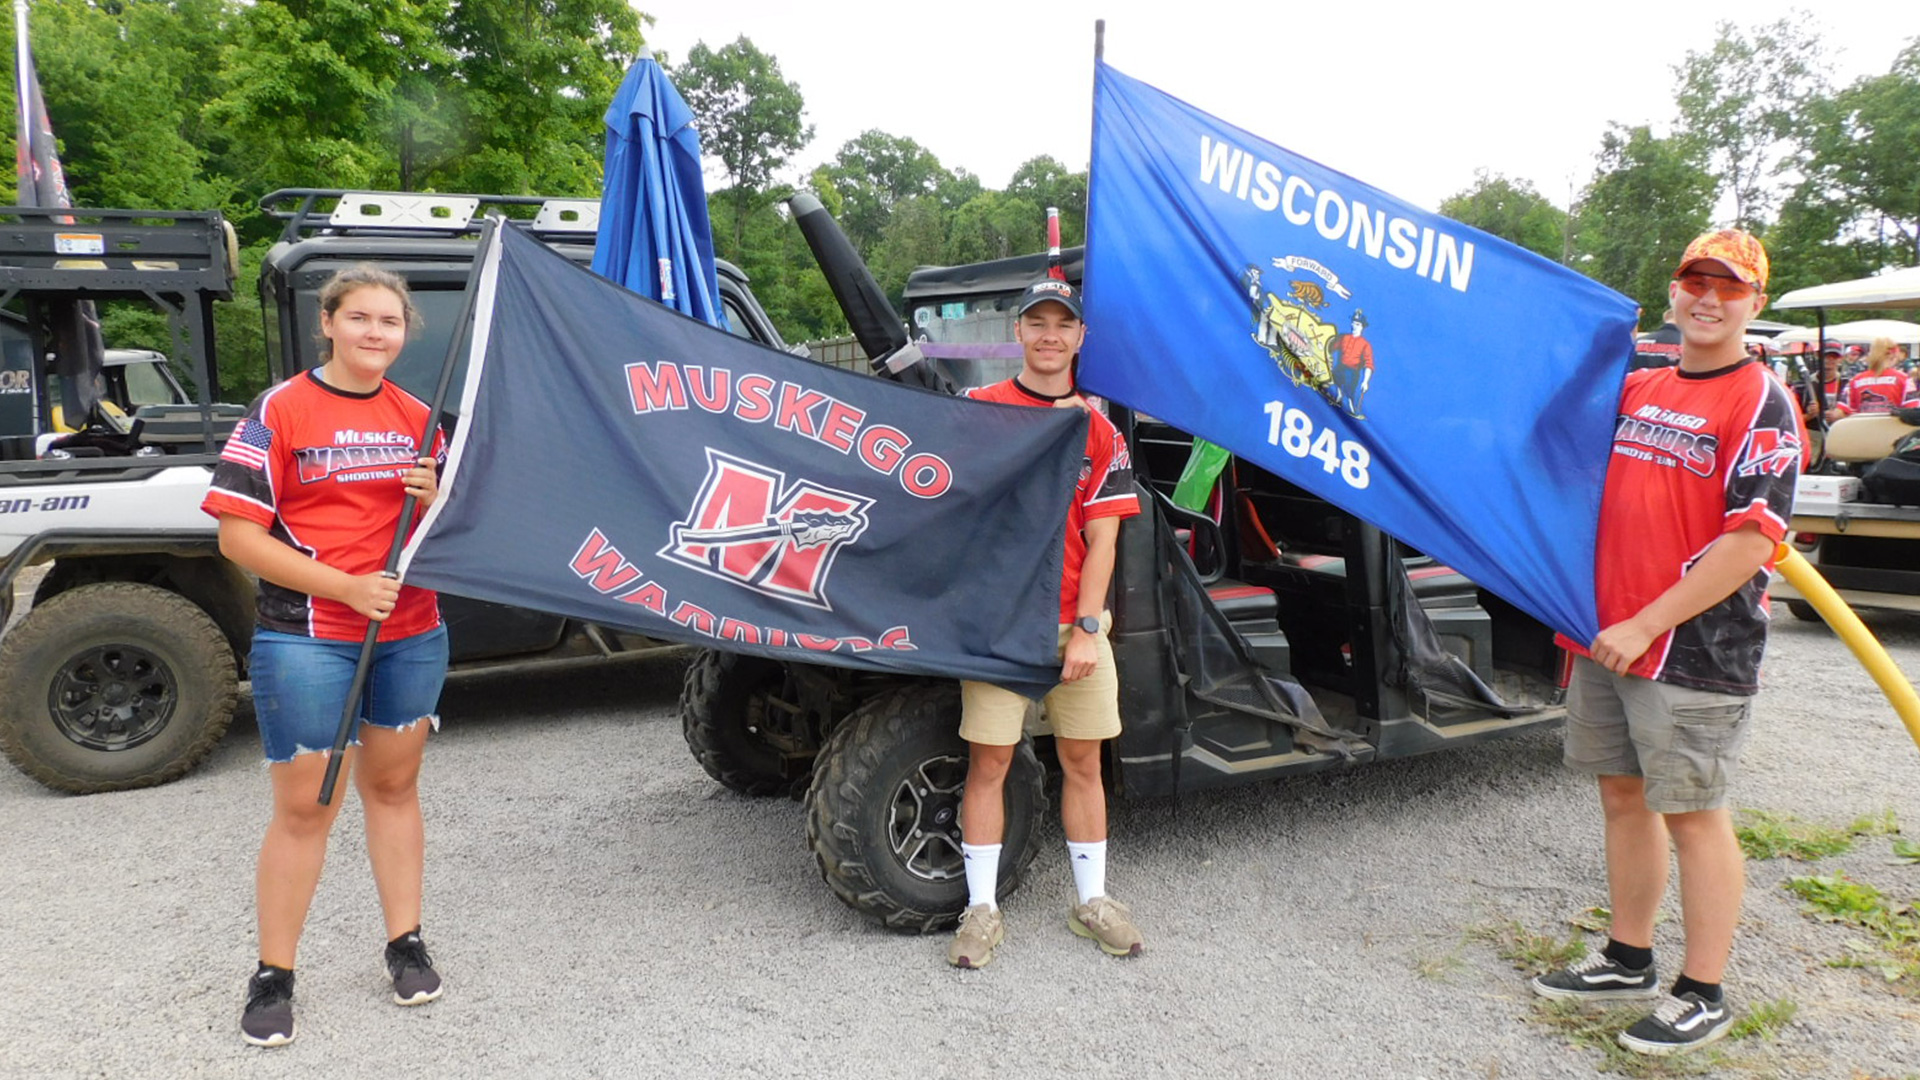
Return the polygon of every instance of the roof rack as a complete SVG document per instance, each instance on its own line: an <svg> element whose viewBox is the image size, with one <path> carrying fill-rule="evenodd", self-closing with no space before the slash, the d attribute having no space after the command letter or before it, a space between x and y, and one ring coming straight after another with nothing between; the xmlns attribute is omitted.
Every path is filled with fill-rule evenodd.
<svg viewBox="0 0 1920 1080"><path fill-rule="evenodd" d="M328 234L341 235L396 234L456 237L479 234L484 210L500 209L510 223L544 239L590 237L598 231L599 200L580 198L364 191L342 189L286 188L265 195L259 202L260 210L285 223L281 240L292 243L304 235Z"/></svg>
<svg viewBox="0 0 1920 1080"><path fill-rule="evenodd" d="M214 212L10 206L0 208L0 297L9 300L21 289L33 289L45 295L64 293L75 299L106 299L120 296L210 294L224 300L230 296L234 249L223 217Z"/></svg>

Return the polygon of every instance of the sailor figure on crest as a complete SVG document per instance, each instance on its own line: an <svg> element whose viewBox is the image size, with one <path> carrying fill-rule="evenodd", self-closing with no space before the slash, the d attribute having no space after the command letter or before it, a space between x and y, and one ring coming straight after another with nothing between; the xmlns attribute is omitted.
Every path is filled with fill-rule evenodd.
<svg viewBox="0 0 1920 1080"><path fill-rule="evenodd" d="M1264 288L1262 268L1248 264L1242 273L1242 283L1253 317L1253 340L1266 350L1295 386L1307 386L1355 419L1363 419L1362 402L1374 370L1372 343L1363 336L1369 320L1357 307L1349 318L1350 332L1342 333L1319 312L1331 304L1326 295L1330 288L1344 299L1350 294L1316 264L1313 268L1329 280L1326 287L1318 280L1292 279L1286 298ZM1274 260L1279 266L1304 261L1295 259Z"/></svg>

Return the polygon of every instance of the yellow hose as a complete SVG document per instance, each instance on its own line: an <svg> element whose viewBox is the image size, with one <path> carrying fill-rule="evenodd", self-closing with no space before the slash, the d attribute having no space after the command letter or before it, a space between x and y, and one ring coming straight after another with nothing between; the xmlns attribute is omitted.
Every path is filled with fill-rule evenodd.
<svg viewBox="0 0 1920 1080"><path fill-rule="evenodd" d="M1883 647L1830 585L1800 553L1783 543L1778 549L1776 563L1778 571L1818 612L1855 655L1889 700L1916 744L1920 747L1920 695L1892 660Z"/></svg>

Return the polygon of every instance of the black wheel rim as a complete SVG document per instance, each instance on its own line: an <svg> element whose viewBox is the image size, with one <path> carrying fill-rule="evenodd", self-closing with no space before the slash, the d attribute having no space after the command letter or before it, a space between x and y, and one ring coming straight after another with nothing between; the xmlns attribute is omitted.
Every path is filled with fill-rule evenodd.
<svg viewBox="0 0 1920 1080"><path fill-rule="evenodd" d="M907 872L920 880L945 882L964 876L960 826L960 804L968 765L964 756L950 755L925 759L897 786L890 809L889 838L894 855Z"/></svg>
<svg viewBox="0 0 1920 1080"><path fill-rule="evenodd" d="M72 656L55 675L49 690L49 713L57 729L72 742L91 750L113 752L134 749L158 735L171 719L178 701L177 687L169 666L151 651L122 644L101 645Z"/></svg>

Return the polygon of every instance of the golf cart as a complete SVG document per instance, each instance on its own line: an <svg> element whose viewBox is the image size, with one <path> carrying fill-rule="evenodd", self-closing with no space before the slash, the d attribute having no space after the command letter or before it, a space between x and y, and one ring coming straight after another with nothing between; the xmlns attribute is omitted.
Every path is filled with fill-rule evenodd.
<svg viewBox="0 0 1920 1080"><path fill-rule="evenodd" d="M1882 414L1848 416L1831 424L1818 442L1820 457L1801 476L1791 523L1795 545L1854 609L1920 612L1920 506L1886 501L1867 476L1874 463L1893 454L1896 443L1920 430L1920 409L1906 408ZM1819 310L1821 338L1827 336L1827 310L1873 311L1920 310L1920 268L1910 268L1873 277L1796 290L1773 302L1776 308ZM1769 588L1772 597L1784 601L1795 618L1814 621L1820 617L1803 595L1778 576Z"/></svg>
<svg viewBox="0 0 1920 1080"><path fill-rule="evenodd" d="M1559 686L1562 657L1547 629L1498 597L1274 473L1242 461L1228 461L1197 511L1175 504L1172 492L1194 448L1194 437L1141 413L1111 404L1108 411L1131 448L1142 512L1121 527L1111 605L1124 732L1107 745L1104 774L1120 799L1156 797L1383 760L1539 729L1563 720ZM878 675L708 651L696 660L686 679L680 710L689 747L717 782L750 796L790 793L807 802L807 836L827 884L845 903L887 926L918 933L951 924L966 904L958 819L968 753L957 733L961 697L953 680ZM914 272L904 291L912 343L876 289L862 300L860 282L835 278L830 255L846 243L816 200L800 195L793 207L877 371L931 386L964 387L992 382L1021 367L1011 331L1014 301L1047 267L1043 255ZM1017 887L1048 811L1039 743L1051 738L1045 717L1035 704L1010 776L1000 890ZM1077 282L1081 255L1070 249L1063 271Z"/></svg>

